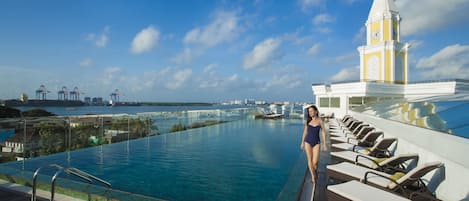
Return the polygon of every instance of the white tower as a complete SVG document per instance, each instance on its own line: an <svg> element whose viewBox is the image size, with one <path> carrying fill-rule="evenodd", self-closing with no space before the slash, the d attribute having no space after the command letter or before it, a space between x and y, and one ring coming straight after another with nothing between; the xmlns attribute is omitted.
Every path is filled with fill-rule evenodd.
<svg viewBox="0 0 469 201"><path fill-rule="evenodd" d="M360 55L360 80L365 81L375 81L389 83L407 83L408 79L408 53L409 44L400 42L400 23L401 19L393 0L374 0L366 23L367 35L367 44L358 48Z"/></svg>

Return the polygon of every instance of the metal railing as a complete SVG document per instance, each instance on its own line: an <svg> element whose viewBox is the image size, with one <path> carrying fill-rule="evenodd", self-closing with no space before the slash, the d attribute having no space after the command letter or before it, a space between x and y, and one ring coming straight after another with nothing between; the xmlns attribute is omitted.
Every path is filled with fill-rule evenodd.
<svg viewBox="0 0 469 201"><path fill-rule="evenodd" d="M57 170L52 177L51 182L51 201L54 201L55 193L55 185L57 177L63 172L73 175L79 178L84 180L88 183L92 185L93 181L96 181L107 186L108 188L112 188L112 185L108 182L102 179L73 167L69 168L63 168L62 166L55 164L51 164L51 165L44 167L39 167L34 173L33 177L33 181L32 194L31 201L37 201L36 191L37 185L37 178L38 176L40 171L44 168L48 167L57 169Z"/></svg>

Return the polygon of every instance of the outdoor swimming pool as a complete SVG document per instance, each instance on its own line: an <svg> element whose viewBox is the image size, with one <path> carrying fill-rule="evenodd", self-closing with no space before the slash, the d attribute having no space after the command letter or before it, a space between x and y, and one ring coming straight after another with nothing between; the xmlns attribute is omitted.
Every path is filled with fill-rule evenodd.
<svg viewBox="0 0 469 201"><path fill-rule="evenodd" d="M188 130L173 134L167 134L85 149L26 160L25 165L25 170L32 171L39 167L54 163L67 167L75 167L95 175L108 181L113 185L113 189L169 200L275 200L286 184L294 167L301 155L300 145L302 130L302 121L296 120L258 120L249 119L235 121L213 126ZM1 165L18 169L22 167L22 162L14 162Z"/></svg>

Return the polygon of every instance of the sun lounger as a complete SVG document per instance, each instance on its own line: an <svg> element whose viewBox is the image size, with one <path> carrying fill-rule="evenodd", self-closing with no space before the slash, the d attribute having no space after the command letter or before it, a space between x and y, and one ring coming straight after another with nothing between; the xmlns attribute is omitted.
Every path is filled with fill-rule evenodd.
<svg viewBox="0 0 469 201"><path fill-rule="evenodd" d="M400 172L406 172L408 171L406 165L403 165L407 162L411 160L415 160L417 162L419 157L418 154L412 153L408 153L404 154L400 154L387 158L378 158L367 156L360 155L355 159L354 163L365 167L377 170L382 172L386 172L392 174L399 171Z"/></svg>
<svg viewBox="0 0 469 201"><path fill-rule="evenodd" d="M355 155L355 159L354 161L346 160L349 162L372 169L374 169L380 171L389 173L393 173L398 171L403 172L407 172L406 168L404 164L408 161L413 160L418 161L418 154L412 153L408 153L406 154L400 154L387 158L380 158L359 154ZM349 153L351 152L346 152Z"/></svg>
<svg viewBox="0 0 469 201"><path fill-rule="evenodd" d="M358 135L361 131L362 133L363 128L367 128L370 127L369 124L365 124L365 123L356 127L353 131L343 130L330 130L329 134L336 136L353 136Z"/></svg>
<svg viewBox="0 0 469 201"><path fill-rule="evenodd" d="M341 130L345 128L348 129L356 122L358 122L358 120L353 118L350 118L348 119L344 122L334 126L335 125L330 125L330 129L339 129Z"/></svg>
<svg viewBox="0 0 469 201"><path fill-rule="evenodd" d="M373 187L362 183L358 181L354 180L340 184L332 185L327 186L327 194L328 200L335 201L376 201L377 199L381 201L410 201L410 200L395 194Z"/></svg>
<svg viewBox="0 0 469 201"><path fill-rule="evenodd" d="M379 137L384 135L384 133L380 131L373 131L372 132L373 128L365 128L364 127L365 131L360 133L359 135L355 136L330 137L330 140L332 144L337 143L347 143L357 145L361 144L359 145L365 146L363 145L372 146L376 143L375 142Z"/></svg>
<svg viewBox="0 0 469 201"><path fill-rule="evenodd" d="M351 151L360 150L357 148L370 148L375 145L375 144L380 142L379 137L383 137L385 135L381 132L372 132L372 130L368 129L369 131L364 137L358 136L357 137L358 139L355 138L331 137L332 147L332 151L334 151L353 150ZM359 134L363 136L363 133Z"/></svg>
<svg viewBox="0 0 469 201"><path fill-rule="evenodd" d="M388 150L390 146L396 142L397 142L397 138L383 138L372 147L370 148L359 147L359 146L352 147L352 151L347 150L345 151L331 152L331 156L343 160L351 161L355 161L355 159L359 154L364 155L376 157L389 157L392 155L389 150Z"/></svg>
<svg viewBox="0 0 469 201"><path fill-rule="evenodd" d="M442 162L432 162L419 165L413 169L406 173L397 172L394 174L389 174L360 166L347 162L343 162L341 163L327 166L327 173L331 178L342 181L347 181L354 180L363 181L363 183L367 184L386 190L394 192L398 192L405 195L405 197L409 197L411 192L415 191L422 192L428 192L426 186L420 178L433 170L443 166Z"/></svg>
<svg viewBox="0 0 469 201"><path fill-rule="evenodd" d="M345 115L342 119L335 119L335 121L331 121L330 123L335 126L335 125L339 125L344 123L348 120L352 118L353 117L349 115Z"/></svg>

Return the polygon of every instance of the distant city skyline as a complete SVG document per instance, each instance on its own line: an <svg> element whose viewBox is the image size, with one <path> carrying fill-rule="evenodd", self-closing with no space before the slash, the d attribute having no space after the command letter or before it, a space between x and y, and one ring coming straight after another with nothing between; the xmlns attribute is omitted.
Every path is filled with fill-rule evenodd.
<svg viewBox="0 0 469 201"><path fill-rule="evenodd" d="M70 91L76 87L84 93L79 97L102 97L108 100L115 89L120 89L122 101L187 102L220 102L249 99L276 101L313 102L312 83L326 83L359 79L359 56L357 48L365 43L365 24L372 2L371 0L317 0L273 1L264 0L244 1L140 1L47 1L0 1L0 99L16 99L24 92L31 98L35 98L35 92L42 84L49 90L48 99L57 99L57 93L65 85ZM397 0L396 5L403 19L401 23L401 41L411 43L409 58L409 81L455 78L469 79L469 28L466 24L469 19L469 2L465 0L432 1Z"/></svg>

